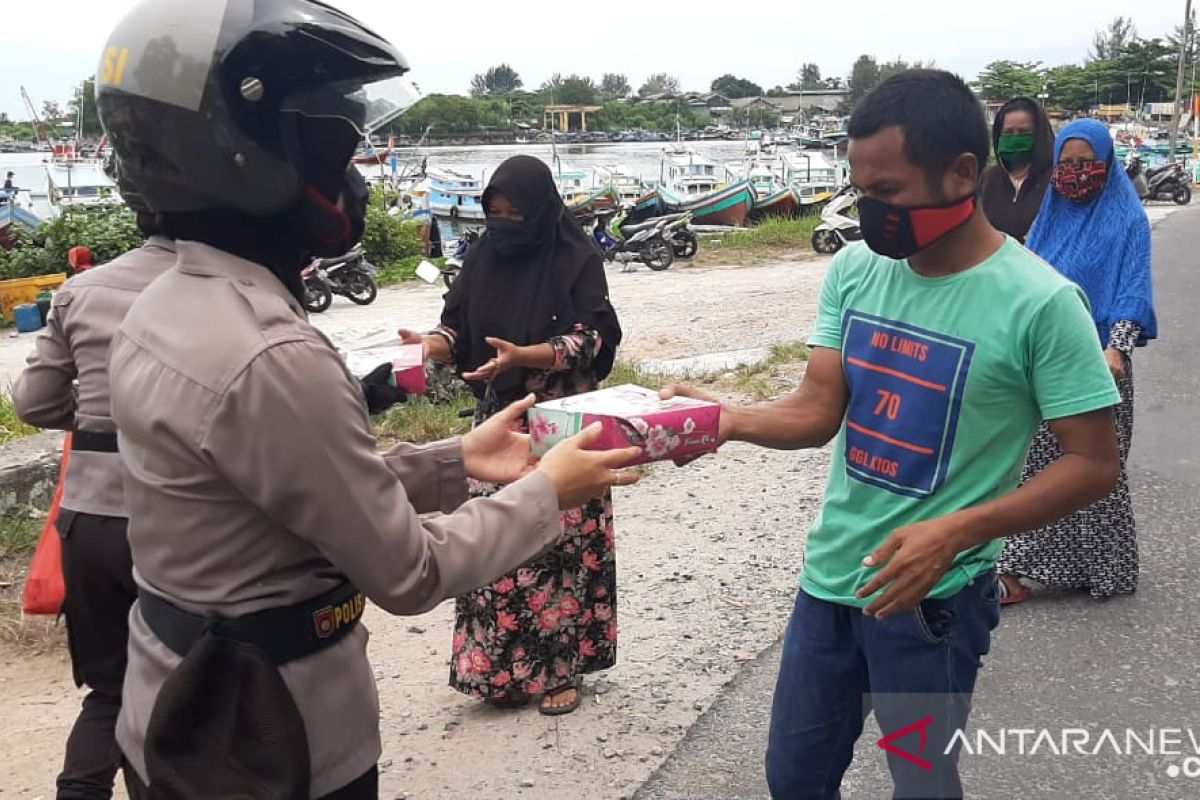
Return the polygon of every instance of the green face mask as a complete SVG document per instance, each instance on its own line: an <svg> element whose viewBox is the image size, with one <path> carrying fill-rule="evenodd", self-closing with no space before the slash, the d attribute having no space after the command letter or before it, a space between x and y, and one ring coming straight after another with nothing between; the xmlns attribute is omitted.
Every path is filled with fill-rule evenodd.
<svg viewBox="0 0 1200 800"><path fill-rule="evenodd" d="M1001 161L1008 166L1018 166L1031 163L1034 149L1034 133L1021 133L1019 134L1003 134L1000 138L997 154Z"/></svg>

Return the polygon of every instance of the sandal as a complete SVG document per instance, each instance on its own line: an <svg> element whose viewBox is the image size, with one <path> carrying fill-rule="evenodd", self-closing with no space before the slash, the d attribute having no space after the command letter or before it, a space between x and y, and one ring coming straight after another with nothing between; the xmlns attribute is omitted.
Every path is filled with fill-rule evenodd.
<svg viewBox="0 0 1200 800"><path fill-rule="evenodd" d="M539 706L539 711L542 715L551 716L558 716L572 713L580 707L582 699L582 681L576 679L546 692L543 696L543 701ZM572 702L562 706L548 707L545 703L546 699L554 698L561 694L571 690L575 691L575 698Z"/></svg>
<svg viewBox="0 0 1200 800"><path fill-rule="evenodd" d="M1010 606L1025 602L1031 598L1033 591L1030 587L1020 584L1018 579L1014 577L1011 578L1012 582L1017 583L1018 589L1010 589L1010 585L1009 576L1002 576L999 580L999 601L1001 606Z"/></svg>

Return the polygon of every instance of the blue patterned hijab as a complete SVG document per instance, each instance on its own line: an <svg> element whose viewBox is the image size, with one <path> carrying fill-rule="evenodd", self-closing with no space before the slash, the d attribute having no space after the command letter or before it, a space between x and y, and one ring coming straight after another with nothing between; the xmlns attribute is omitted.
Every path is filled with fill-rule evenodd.
<svg viewBox="0 0 1200 800"><path fill-rule="evenodd" d="M1116 162L1112 138L1104 125L1094 120L1078 120L1063 127L1055 143L1054 162L1059 161L1065 143L1073 138L1086 141L1109 168L1106 186L1096 199L1082 204L1064 198L1052 189L1046 193L1041 209L1029 237L1027 246L1067 278L1079 285L1087 295L1102 343L1107 345L1111 329L1119 321L1127 320L1138 324L1142 330L1139 346L1157 337L1157 321L1154 308L1151 275L1151 236L1148 218L1122 165Z"/></svg>

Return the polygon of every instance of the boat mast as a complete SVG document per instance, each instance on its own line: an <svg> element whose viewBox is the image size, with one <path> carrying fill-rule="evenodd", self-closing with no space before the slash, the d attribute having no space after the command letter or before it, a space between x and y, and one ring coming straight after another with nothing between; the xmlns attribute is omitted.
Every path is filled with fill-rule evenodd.
<svg viewBox="0 0 1200 800"><path fill-rule="evenodd" d="M52 150L53 146L49 134L47 127L41 120L38 115L35 107L25 87L22 85L20 91L35 127L35 135L39 137L43 140L48 149Z"/></svg>

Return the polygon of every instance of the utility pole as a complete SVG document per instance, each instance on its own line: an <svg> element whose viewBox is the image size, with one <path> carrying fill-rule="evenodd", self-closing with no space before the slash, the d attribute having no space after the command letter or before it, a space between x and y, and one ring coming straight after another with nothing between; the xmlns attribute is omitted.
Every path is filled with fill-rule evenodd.
<svg viewBox="0 0 1200 800"><path fill-rule="evenodd" d="M1177 81L1169 140L1170 160L1173 164L1177 160L1176 149L1178 139L1180 116L1180 110L1179 106L1182 94L1185 69L1185 59L1190 49L1191 31L1191 16L1192 0L1185 0L1185 15L1181 38L1179 60L1177 72Z"/></svg>

